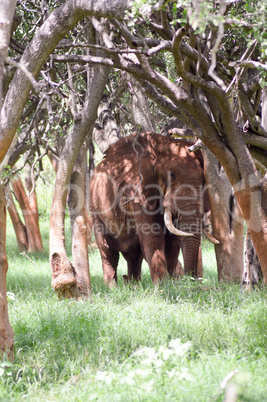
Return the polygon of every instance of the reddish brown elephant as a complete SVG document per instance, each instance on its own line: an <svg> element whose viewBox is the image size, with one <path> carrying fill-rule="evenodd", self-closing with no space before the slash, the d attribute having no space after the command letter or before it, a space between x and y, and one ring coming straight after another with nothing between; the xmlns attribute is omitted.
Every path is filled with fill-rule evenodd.
<svg viewBox="0 0 267 402"><path fill-rule="evenodd" d="M204 184L203 163L201 151L189 153L188 149L192 142L173 139L153 133L142 133L133 135L120 139L107 150L104 159L96 168L90 183L90 208L96 240L101 254L104 277L105 282L111 287L117 279L117 267L120 251L128 263L128 278L141 279L141 264L144 257L148 262L152 280L155 284L166 275L172 275L176 268L179 252L182 246L184 259L184 274L197 275L198 254L200 246L203 214L208 208L207 196L203 192Z"/></svg>

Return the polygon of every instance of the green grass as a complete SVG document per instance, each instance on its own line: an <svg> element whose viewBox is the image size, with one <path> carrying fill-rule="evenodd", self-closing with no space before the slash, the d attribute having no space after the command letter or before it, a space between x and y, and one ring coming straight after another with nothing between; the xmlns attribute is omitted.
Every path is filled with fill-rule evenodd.
<svg viewBox="0 0 267 402"><path fill-rule="evenodd" d="M126 264L120 260L118 286L114 289L107 289L103 284L100 258L96 249L90 253L90 263L93 297L93 303L57 299L51 287L51 279L48 258L48 218L44 210L41 215L41 221L45 252L42 256L30 255L31 261L18 252L12 226L8 224L7 248L9 264L7 285L10 297L9 304L10 321L15 333L15 364L8 367L0 363L0 401L160 401L224 401L225 389L221 384L228 374L233 375L229 381L225 380L227 392L232 389L238 396L238 401L267 401L267 311L266 288L257 288L249 293L243 291L239 285L218 284L214 254L211 245L205 243L203 255L205 275L202 284L187 278L178 281L166 280L157 288L153 288L148 270L144 263L141 283L139 287L124 286L122 276L126 271Z"/></svg>

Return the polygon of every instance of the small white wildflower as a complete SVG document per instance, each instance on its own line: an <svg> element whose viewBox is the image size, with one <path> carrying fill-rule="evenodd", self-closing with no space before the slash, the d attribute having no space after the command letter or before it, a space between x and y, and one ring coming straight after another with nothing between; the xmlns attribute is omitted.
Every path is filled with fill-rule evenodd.
<svg viewBox="0 0 267 402"><path fill-rule="evenodd" d="M98 371L95 378L96 380L105 382L106 384L110 385L115 378L116 380L116 374L114 373L108 373L103 371Z"/></svg>
<svg viewBox="0 0 267 402"><path fill-rule="evenodd" d="M131 386L135 385L135 382L131 375L127 375L129 376L123 377L121 378L120 381L121 382Z"/></svg>
<svg viewBox="0 0 267 402"><path fill-rule="evenodd" d="M154 380L151 380L141 385L142 388L148 393L149 393L153 390L154 386Z"/></svg>
<svg viewBox="0 0 267 402"><path fill-rule="evenodd" d="M169 347L174 350L175 354L180 357L184 356L188 350L190 348L191 344L190 342L182 343L181 342L179 338L175 339L174 339L169 342Z"/></svg>
<svg viewBox="0 0 267 402"><path fill-rule="evenodd" d="M187 368L183 368L181 372L178 375L178 379L180 380L193 381L194 379L192 375L190 374L188 369Z"/></svg>

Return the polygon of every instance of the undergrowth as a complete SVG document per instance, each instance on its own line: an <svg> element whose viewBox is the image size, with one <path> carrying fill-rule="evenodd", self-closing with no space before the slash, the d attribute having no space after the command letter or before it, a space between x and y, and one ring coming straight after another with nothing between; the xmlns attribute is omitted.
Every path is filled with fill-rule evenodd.
<svg viewBox="0 0 267 402"><path fill-rule="evenodd" d="M266 287L259 287L247 293L237 284L218 284L214 254L211 245L204 243L204 279L202 283L185 277L180 280L165 280L156 288L152 285L148 269L144 263L140 286L124 285L122 275L127 272L125 263L120 260L118 286L114 289L107 289L103 284L100 258L97 249L90 252L90 264L93 298L92 302L57 299L51 287L51 278L48 257L48 219L44 216L41 220L45 251L43 255L20 254L17 250L13 229L8 225L7 247L9 266L7 281L10 319L15 335L15 363L0 362L0 401L126 401L223 401L227 392L241 401L267 401L267 328Z"/></svg>

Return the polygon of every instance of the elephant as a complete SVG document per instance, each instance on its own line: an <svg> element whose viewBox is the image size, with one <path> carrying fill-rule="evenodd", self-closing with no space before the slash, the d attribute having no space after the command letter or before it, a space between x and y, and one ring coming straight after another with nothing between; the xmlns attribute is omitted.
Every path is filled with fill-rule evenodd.
<svg viewBox="0 0 267 402"><path fill-rule="evenodd" d="M103 159L96 168L91 179L89 189L90 209L96 241L101 254L104 282L111 287L117 283L117 268L120 252L127 262L129 279L140 280L142 259L147 260L152 281L156 285L163 277L174 275L181 247L184 259L184 273L197 277L198 254L200 249L203 214L209 210L208 194L204 191L205 182L203 168L203 158L200 150L192 153L187 152L192 142L183 139L179 140L151 132L134 134L122 138L108 148Z"/></svg>

